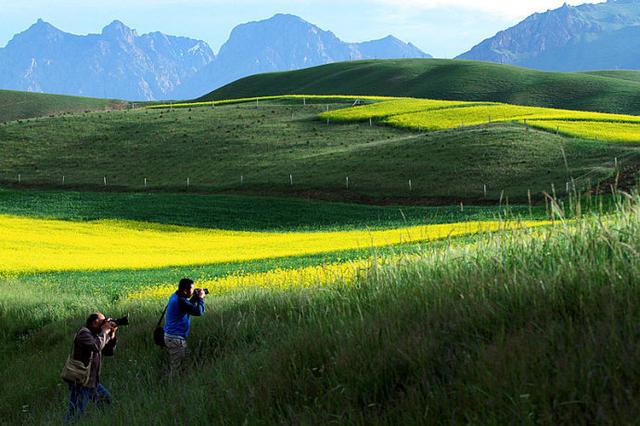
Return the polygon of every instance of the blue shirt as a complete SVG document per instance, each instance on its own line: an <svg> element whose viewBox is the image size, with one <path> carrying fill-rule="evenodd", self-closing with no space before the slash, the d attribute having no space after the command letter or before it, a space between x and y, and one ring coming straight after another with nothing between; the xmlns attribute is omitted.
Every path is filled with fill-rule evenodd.
<svg viewBox="0 0 640 426"><path fill-rule="evenodd" d="M190 327L190 315L199 316L204 314L204 300L197 297L190 301L185 297L174 292L169 299L166 315L166 322L164 328L165 333L168 334L180 336L186 338L188 335Z"/></svg>

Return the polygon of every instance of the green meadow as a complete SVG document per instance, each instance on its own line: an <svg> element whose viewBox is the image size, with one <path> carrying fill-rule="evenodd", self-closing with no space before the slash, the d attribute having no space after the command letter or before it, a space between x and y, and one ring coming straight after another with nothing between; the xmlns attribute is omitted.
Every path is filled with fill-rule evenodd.
<svg viewBox="0 0 640 426"><path fill-rule="evenodd" d="M278 100L211 107L150 109L84 113L27 120L0 125L0 183L13 188L67 189L101 191L151 191L282 196L377 204L448 204L511 201L528 202L529 194L540 201L544 192L567 193L567 186L591 187L638 161L636 144L608 144L597 141L567 137L508 123L426 133L364 123L328 124L317 116L323 111L351 106L353 102L331 103L316 99L313 104Z"/></svg>
<svg viewBox="0 0 640 426"><path fill-rule="evenodd" d="M339 279L323 287L282 290L247 288L208 299L206 316L194 319L190 342L191 356L186 373L169 388L163 373L162 352L151 341L151 332L164 300L153 299L134 301L107 297L109 284L120 273L5 277L0 284L2 398L0 414L8 424L59 424L65 409L66 388L57 378L73 333L90 310L99 309L113 316L129 313L133 325L120 331L118 354L106 362L102 378L116 399L106 414L89 409L81 424L147 424L151 418L158 424L178 424L205 420L219 424L328 423L371 424L510 423L515 417L526 423L632 423L637 415L633 402L638 396L637 352L639 236L638 198L619 200L615 211L604 217L586 215L541 231L520 231L478 236L458 244L453 241L396 251L399 261L373 268L351 285ZM166 276L175 278L190 271L166 271ZM83 283L104 280L103 289ZM137 285L136 275L130 275L129 287ZM368 254L383 257L389 252Z"/></svg>
<svg viewBox="0 0 640 426"><path fill-rule="evenodd" d="M58 228L86 230L37 247L39 229L0 229L1 256L10 264L18 253L25 258L19 273L0 268L0 424L61 424L69 392L59 376L75 333L90 313L98 310L115 318L129 313L131 326L120 328L116 356L104 360L101 378L115 400L105 413L90 406L78 425L275 424L406 425L421 424L637 424L640 384L640 196L637 189L640 152L637 144L580 138L510 122L485 124L427 132L367 120L337 123L320 114L352 107L361 94L491 102L627 114L640 114L640 80L636 72L545 73L480 62L436 60L351 61L292 72L251 76L214 91L198 101L253 98L243 102L189 107L139 105L110 101L0 91L12 108L0 111L0 218L6 223L36 223L45 218L53 235ZM320 253L273 256L268 259L175 266L176 250L203 251L188 236L228 238L251 233L251 249L260 250L269 234L303 233L312 239L327 232L378 232L439 224L448 230L432 240L397 239L380 247L361 245L344 251L327 244ZM164 289L185 276L211 288L204 317L193 319L184 374L169 382L163 350L153 344L152 333L166 300ZM105 267L93 270L51 269L37 274L24 265L56 247L71 249L91 236L100 247ZM147 230L174 243L159 268L135 269L113 267L108 255L144 260L155 247L138 246L133 234ZM499 221L502 229L453 236L454 226ZM109 227L115 223L128 224L125 251ZM287 94L319 95L305 99L259 99L255 97ZM102 234L79 235L101 225ZM206 253L228 250L222 242Z"/></svg>

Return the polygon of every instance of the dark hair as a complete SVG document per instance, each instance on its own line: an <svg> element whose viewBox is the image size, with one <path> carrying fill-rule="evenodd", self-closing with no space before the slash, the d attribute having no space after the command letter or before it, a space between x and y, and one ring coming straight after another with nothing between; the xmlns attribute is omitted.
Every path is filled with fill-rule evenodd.
<svg viewBox="0 0 640 426"><path fill-rule="evenodd" d="M194 283L194 281L188 278L184 278L180 280L178 288L178 292L181 292L185 290L189 290L190 288Z"/></svg>
<svg viewBox="0 0 640 426"><path fill-rule="evenodd" d="M95 321L99 319L99 317L100 317L98 313L93 313L87 318L86 323L86 327L89 328Z"/></svg>

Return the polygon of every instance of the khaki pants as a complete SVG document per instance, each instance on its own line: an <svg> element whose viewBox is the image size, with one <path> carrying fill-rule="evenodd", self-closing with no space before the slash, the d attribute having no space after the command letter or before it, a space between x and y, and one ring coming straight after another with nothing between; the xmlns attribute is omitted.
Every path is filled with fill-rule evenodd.
<svg viewBox="0 0 640 426"><path fill-rule="evenodd" d="M169 373L172 374L178 372L186 356L187 352L187 344L186 339L165 335L165 338L164 338L169 360Z"/></svg>

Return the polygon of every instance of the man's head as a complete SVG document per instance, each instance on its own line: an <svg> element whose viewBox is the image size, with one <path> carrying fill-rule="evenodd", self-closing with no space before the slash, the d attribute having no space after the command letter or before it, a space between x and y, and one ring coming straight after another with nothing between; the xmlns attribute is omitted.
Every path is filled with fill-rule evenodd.
<svg viewBox="0 0 640 426"><path fill-rule="evenodd" d="M94 333L95 333L99 332L106 318L105 317L102 313L98 312L94 313L93 313L87 318L86 323L86 327Z"/></svg>
<svg viewBox="0 0 640 426"><path fill-rule="evenodd" d="M194 289L194 281L190 279L186 278L184 278L180 280L178 288L178 293L185 296L186 297L190 297L193 295Z"/></svg>

